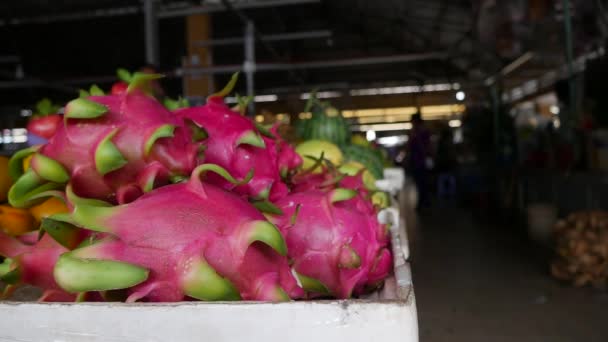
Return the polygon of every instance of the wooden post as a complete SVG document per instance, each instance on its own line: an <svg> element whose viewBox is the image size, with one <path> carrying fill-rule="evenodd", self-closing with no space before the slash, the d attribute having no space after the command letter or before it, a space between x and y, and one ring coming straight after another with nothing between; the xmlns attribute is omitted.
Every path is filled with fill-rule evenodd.
<svg viewBox="0 0 608 342"><path fill-rule="evenodd" d="M207 67L213 64L211 46L197 46L195 42L211 39L212 35L211 18L210 14L199 14L197 15L191 15L186 18L187 43L188 49L188 56L184 62L185 67ZM213 75L186 75L184 78L184 96L197 98L195 97L205 98L214 91Z"/></svg>

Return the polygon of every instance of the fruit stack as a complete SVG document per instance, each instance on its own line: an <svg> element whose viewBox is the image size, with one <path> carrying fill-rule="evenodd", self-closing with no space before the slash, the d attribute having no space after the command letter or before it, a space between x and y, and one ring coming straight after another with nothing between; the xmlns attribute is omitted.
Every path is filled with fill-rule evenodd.
<svg viewBox="0 0 608 342"><path fill-rule="evenodd" d="M314 92L311 94L306 106L305 113L310 113L310 118L300 118L296 123L296 133L299 138L306 141L311 140L320 140L332 143L339 147L342 153L345 162L353 162L364 166L375 179L379 179L383 178L383 168L391 166L386 150L380 148L373 142L371 142L361 135L351 135L350 129L350 125L340 112L328 102L320 101Z"/></svg>
<svg viewBox="0 0 608 342"><path fill-rule="evenodd" d="M570 214L566 219L558 221L554 229L556 240L556 257L551 266L551 274L558 279L571 282L578 287L589 285L599 289L606 289L608 282L608 212L602 211L583 211Z"/></svg>
<svg viewBox="0 0 608 342"><path fill-rule="evenodd" d="M0 235L0 254L6 258L0 268L1 279L6 285L4 297L23 284L42 288L44 301L102 301L106 300L168 302L190 300L246 300L279 301L314 298L348 298L361 295L380 287L393 268L387 227L377 221L378 210L387 203L387 195L377 192L361 164L346 164L330 143L305 143L296 150L277 134L277 127L263 127L224 104L223 98L230 93L236 81L235 76L223 91L210 96L204 106L180 108L185 102L164 106L151 95L149 83L160 75L137 73L127 75L128 84L106 96L97 86L66 104L56 131L45 144L31 147L15 154L7 166L14 182L8 193L8 201L15 208L32 208L51 199L65 206L40 219L39 230Z"/></svg>

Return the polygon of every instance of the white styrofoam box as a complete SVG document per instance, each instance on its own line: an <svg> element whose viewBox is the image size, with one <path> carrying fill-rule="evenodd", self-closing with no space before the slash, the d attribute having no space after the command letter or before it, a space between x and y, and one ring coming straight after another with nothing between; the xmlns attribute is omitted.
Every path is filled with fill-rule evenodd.
<svg viewBox="0 0 608 342"><path fill-rule="evenodd" d="M401 168L384 168L384 178L376 181L376 186L381 190L393 194L393 195L400 191L403 187L405 182L405 171Z"/></svg>
<svg viewBox="0 0 608 342"><path fill-rule="evenodd" d="M409 243L404 223L400 215L398 208L394 206L382 210L378 214L378 219L380 223L386 224L390 224L391 234L398 237L398 240L393 239L393 253L402 253L402 256L395 256L395 263L403 260L407 261L409 258Z"/></svg>
<svg viewBox="0 0 608 342"><path fill-rule="evenodd" d="M128 342L211 341L215 342L236 341L279 341L283 342L338 341L371 341L379 338L404 342L418 342L417 312L409 264L402 245L407 241L403 222L396 207L381 212L379 220L391 223L392 243L394 254L394 275L387 279L382 290L356 300L319 300L278 303L243 302L192 302L170 303L47 303L25 302L0 302L0 342L9 341L31 342L35 341L72 342Z"/></svg>

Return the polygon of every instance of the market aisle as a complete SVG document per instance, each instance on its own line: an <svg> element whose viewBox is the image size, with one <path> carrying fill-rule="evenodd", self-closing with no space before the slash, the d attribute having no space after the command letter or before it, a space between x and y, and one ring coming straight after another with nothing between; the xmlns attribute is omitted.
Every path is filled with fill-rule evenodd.
<svg viewBox="0 0 608 342"><path fill-rule="evenodd" d="M413 241L413 276L419 316L420 342L448 341L453 342L552 341L608 341L608 324L605 319L608 306L608 294L588 289L577 289L563 286L550 278L544 265L521 234L509 233L507 228L499 228L492 224L475 223L465 211L453 209L447 212L438 210L422 217L417 241Z"/></svg>

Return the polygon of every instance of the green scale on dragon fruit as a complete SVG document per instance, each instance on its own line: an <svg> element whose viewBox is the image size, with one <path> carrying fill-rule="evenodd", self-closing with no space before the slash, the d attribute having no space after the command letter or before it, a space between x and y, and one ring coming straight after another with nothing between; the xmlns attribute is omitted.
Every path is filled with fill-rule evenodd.
<svg viewBox="0 0 608 342"><path fill-rule="evenodd" d="M203 300L248 300L281 301L302 297L304 293L297 283L286 257L287 247L279 230L248 202L235 194L200 179L207 170L217 173L235 185L244 184L252 175L239 182L218 165L204 164L196 168L188 181L157 188L128 204L113 207L96 200L78 198L68 189L68 197L73 204L73 211L68 215L58 215L51 218L85 229L104 233L105 237L89 245L64 254L59 259L54 270L55 281L66 291L72 293L126 289L128 293L127 301L179 301L193 298Z"/></svg>
<svg viewBox="0 0 608 342"><path fill-rule="evenodd" d="M52 189L62 189L69 180L75 193L81 196L100 199L114 203L127 203L153 188L187 176L197 165L202 146L202 141L192 141L196 134L195 127L184 127L182 122L153 98L142 92L137 88L159 75L136 74L126 92L116 95L100 95L81 97L70 102L65 106L64 122L47 144L26 149L15 154L9 163L9 170L16 182L9 192L9 202L16 207L28 207L45 199L38 195ZM33 153L30 170L23 170L21 160Z"/></svg>

